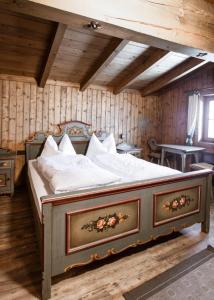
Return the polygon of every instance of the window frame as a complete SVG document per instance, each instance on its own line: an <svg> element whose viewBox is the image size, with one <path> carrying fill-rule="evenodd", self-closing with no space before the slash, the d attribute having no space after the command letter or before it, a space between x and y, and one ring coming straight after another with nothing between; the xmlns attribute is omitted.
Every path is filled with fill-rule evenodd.
<svg viewBox="0 0 214 300"><path fill-rule="evenodd" d="M214 138L209 138L208 135L208 125L209 105L210 101L213 101L214 99L214 95L210 94L212 95L204 95L202 96L203 102L203 109L202 126L202 140L200 141L210 143L214 143Z"/></svg>

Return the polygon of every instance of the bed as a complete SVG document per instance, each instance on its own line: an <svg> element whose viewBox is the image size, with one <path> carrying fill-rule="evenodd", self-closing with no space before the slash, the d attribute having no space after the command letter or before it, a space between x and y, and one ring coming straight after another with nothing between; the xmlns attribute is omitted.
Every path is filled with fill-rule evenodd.
<svg viewBox="0 0 214 300"><path fill-rule="evenodd" d="M201 231L209 233L209 211L212 170L205 170L179 174L141 181L129 182L66 193L53 194L47 183L37 171L35 160L41 152L48 133L36 133L32 140L26 142L26 159L28 163L28 180L29 192L33 210L38 240L40 248L42 271L42 300L51 298L51 278L57 275L70 270L75 267L85 265L94 261L103 259L111 255L116 254L130 247L135 247L155 239L160 236L167 235L173 232L178 231L195 223L201 223ZM59 134L53 136L58 143L64 134L68 134L77 153L85 154L90 137L90 125L76 121L61 124Z"/></svg>

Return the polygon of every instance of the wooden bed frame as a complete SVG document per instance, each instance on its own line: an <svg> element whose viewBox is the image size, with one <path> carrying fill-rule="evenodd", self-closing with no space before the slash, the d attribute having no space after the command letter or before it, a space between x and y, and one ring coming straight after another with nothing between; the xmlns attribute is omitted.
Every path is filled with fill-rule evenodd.
<svg viewBox="0 0 214 300"><path fill-rule="evenodd" d="M174 231L178 231L195 223L201 223L201 231L208 233L209 229L210 200L211 182L212 171L205 170L179 174L172 176L149 180L85 190L41 197L42 209L42 221L40 221L32 194L31 185L29 185L37 233L41 252L42 274L42 300L51 298L51 278L75 267L84 265L120 252L128 248L143 244L160 236L169 234ZM90 138L89 131L89 125L78 121L62 124L60 134L53 136L58 143L65 132L69 134L77 153L85 153ZM35 159L41 152L47 135L38 132L32 140L26 142L26 160Z"/></svg>

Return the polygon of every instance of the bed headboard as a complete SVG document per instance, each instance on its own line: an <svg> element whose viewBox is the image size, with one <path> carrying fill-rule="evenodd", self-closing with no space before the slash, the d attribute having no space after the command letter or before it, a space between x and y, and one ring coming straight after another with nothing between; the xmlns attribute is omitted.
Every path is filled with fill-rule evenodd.
<svg viewBox="0 0 214 300"><path fill-rule="evenodd" d="M46 140L47 136L51 134L58 144L61 140L64 134L67 133L71 140L76 152L79 154L85 154L87 149L89 140L90 140L91 134L89 133L90 125L79 121L69 121L71 122L66 122L62 124L56 125L58 126L60 130L58 134L54 134L50 132L37 132L33 137L31 140L26 141L25 146L26 144L26 159L27 161L33 159L34 159L40 155L42 151L44 144Z"/></svg>

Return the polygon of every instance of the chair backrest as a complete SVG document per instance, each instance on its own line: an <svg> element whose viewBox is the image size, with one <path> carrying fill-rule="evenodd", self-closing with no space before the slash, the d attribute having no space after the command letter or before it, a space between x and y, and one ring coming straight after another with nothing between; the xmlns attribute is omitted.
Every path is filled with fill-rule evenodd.
<svg viewBox="0 0 214 300"><path fill-rule="evenodd" d="M157 151L158 149L157 142L155 138L150 138L150 140L149 138L147 142L149 146L152 151Z"/></svg>

